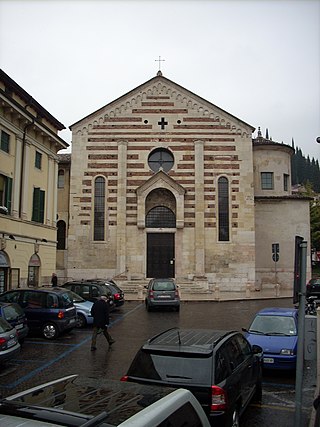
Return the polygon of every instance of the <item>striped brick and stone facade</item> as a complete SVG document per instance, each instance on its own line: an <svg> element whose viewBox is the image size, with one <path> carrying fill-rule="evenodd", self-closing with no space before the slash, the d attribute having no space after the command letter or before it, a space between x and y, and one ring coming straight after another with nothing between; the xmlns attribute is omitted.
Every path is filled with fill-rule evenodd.
<svg viewBox="0 0 320 427"><path fill-rule="evenodd" d="M68 278L115 277L123 282L140 283L157 274L173 276L180 282L204 289L243 290L257 287L256 279L255 200L252 137L253 127L163 76L159 71L157 76L71 126L72 134L72 156L70 180L70 216L68 234L68 255L63 275ZM95 211L98 202L97 181L103 184L103 236L96 239L95 232L98 221ZM174 222L161 223L161 212L170 213ZM150 164L155 152L160 159L158 171ZM223 221L226 239L221 232ZM167 168L166 158L173 162ZM220 182L224 183L224 190L219 189ZM220 215L224 200L224 216Z"/></svg>

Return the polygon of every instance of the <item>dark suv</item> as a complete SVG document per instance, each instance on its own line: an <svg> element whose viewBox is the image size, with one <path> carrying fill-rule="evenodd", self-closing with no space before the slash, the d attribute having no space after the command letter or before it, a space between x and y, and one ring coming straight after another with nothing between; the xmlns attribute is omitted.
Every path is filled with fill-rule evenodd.
<svg viewBox="0 0 320 427"><path fill-rule="evenodd" d="M251 399L261 400L262 392L262 348L258 346L251 346L242 334L238 332L173 328L163 332L147 341L137 353L126 375L121 380L149 384L154 384L175 387L182 387L190 390L201 404L211 423L215 426L238 426L240 417L244 411Z"/></svg>
<svg viewBox="0 0 320 427"><path fill-rule="evenodd" d="M318 297L316 298L320 299L320 277L316 278L313 278L307 283L306 288L306 296L309 297Z"/></svg>
<svg viewBox="0 0 320 427"><path fill-rule="evenodd" d="M107 295L111 311L115 306L113 294L111 288L102 281L101 282L97 280L93 281L89 280L75 280L64 283L61 287L68 289L79 295L84 299L89 301L94 302L99 299L100 295Z"/></svg>
<svg viewBox="0 0 320 427"><path fill-rule="evenodd" d="M99 285L103 285L107 286L110 290L112 294L113 300L115 307L118 307L123 305L125 300L124 299L124 293L122 289L111 279L112 280L98 279L87 279L88 282Z"/></svg>
<svg viewBox="0 0 320 427"><path fill-rule="evenodd" d="M76 309L70 296L64 289L58 288L43 287L41 288L21 288L8 291L0 295L0 301L17 303L23 310L26 316L29 329L32 330L40 331L43 337L47 339L52 339L57 338L59 334L65 331L73 329L77 324L77 320Z"/></svg>

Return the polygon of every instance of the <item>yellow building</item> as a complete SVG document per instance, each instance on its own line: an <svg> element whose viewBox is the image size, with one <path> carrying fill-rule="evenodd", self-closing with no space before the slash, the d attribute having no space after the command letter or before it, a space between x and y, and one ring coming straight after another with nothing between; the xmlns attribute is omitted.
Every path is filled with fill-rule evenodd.
<svg viewBox="0 0 320 427"><path fill-rule="evenodd" d="M0 293L11 288L29 286L37 286L49 283L52 274L56 269L56 240L58 161L57 151L68 148L68 144L58 136L58 132L66 128L30 95L4 72L0 69L0 130L1 135L0 160Z"/></svg>

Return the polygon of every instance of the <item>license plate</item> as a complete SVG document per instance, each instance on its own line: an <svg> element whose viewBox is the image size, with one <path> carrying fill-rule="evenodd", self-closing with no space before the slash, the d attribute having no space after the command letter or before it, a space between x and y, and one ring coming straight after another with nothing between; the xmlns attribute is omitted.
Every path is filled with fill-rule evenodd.
<svg viewBox="0 0 320 427"><path fill-rule="evenodd" d="M76 319L70 319L69 323L71 324L76 322Z"/></svg>
<svg viewBox="0 0 320 427"><path fill-rule="evenodd" d="M14 339L12 339L8 341L7 346L8 348L15 345L16 344L16 340Z"/></svg>
<svg viewBox="0 0 320 427"><path fill-rule="evenodd" d="M23 324L19 324L14 327L17 329L17 330L23 328Z"/></svg>
<svg viewBox="0 0 320 427"><path fill-rule="evenodd" d="M263 358L264 363L273 364L274 363L274 359L272 358Z"/></svg>
<svg viewBox="0 0 320 427"><path fill-rule="evenodd" d="M171 297L168 295L159 295L158 298L165 299L167 299Z"/></svg>

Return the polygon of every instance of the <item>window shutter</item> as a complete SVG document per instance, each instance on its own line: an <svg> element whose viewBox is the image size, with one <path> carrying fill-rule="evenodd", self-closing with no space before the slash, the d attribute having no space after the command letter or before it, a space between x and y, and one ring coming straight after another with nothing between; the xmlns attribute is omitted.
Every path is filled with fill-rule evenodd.
<svg viewBox="0 0 320 427"><path fill-rule="evenodd" d="M40 197L40 188L34 188L33 201L33 206L32 221L40 222L39 221L39 215Z"/></svg>
<svg viewBox="0 0 320 427"><path fill-rule="evenodd" d="M40 205L39 218L39 222L44 223L44 215L45 197L45 191L41 190L40 191Z"/></svg>
<svg viewBox="0 0 320 427"><path fill-rule="evenodd" d="M11 212L12 193L12 185L13 179L9 177L7 177L7 183L5 193L5 206L6 206L8 210L8 214L12 213Z"/></svg>

